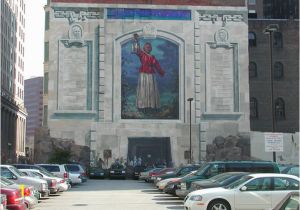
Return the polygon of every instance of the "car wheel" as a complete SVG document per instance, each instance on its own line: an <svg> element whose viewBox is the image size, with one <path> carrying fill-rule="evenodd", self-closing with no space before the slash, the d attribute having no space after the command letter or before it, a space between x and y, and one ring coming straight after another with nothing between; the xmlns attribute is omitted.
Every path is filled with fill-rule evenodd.
<svg viewBox="0 0 300 210"><path fill-rule="evenodd" d="M231 210L230 205L226 202L222 200L217 200L213 201L208 205L207 210Z"/></svg>

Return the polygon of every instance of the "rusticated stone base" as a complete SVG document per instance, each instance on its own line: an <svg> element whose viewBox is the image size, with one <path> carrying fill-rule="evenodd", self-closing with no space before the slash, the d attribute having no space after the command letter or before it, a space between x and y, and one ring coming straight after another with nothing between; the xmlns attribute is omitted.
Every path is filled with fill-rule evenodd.
<svg viewBox="0 0 300 210"><path fill-rule="evenodd" d="M250 138L251 137L242 135L232 136L231 135L226 137L219 136L215 137L212 144L208 144L207 147L207 158L206 156L207 161L224 160L247 160L251 159L250 152Z"/></svg>

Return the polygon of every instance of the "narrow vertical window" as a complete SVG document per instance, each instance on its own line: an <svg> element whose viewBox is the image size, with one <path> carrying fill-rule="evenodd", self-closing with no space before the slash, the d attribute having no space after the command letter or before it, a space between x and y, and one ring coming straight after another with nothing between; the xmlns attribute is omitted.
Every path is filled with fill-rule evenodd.
<svg viewBox="0 0 300 210"><path fill-rule="evenodd" d="M279 80L283 78L284 77L284 73L283 64L280 62L275 62L274 67L274 79Z"/></svg>
<svg viewBox="0 0 300 210"><path fill-rule="evenodd" d="M50 12L48 11L46 12L45 13L45 30L49 30L49 24Z"/></svg>
<svg viewBox="0 0 300 210"><path fill-rule="evenodd" d="M45 42L44 45L44 62L50 61L49 60L49 42Z"/></svg>
<svg viewBox="0 0 300 210"><path fill-rule="evenodd" d="M258 117L258 103L256 98L252 97L250 99L250 118L255 119L259 118Z"/></svg>
<svg viewBox="0 0 300 210"><path fill-rule="evenodd" d="M256 45L256 34L253 32L249 32L248 35L249 47L255 47Z"/></svg>
<svg viewBox="0 0 300 210"><path fill-rule="evenodd" d="M48 81L49 79L48 72L46 73L44 73L44 85L43 83L44 87L44 94L48 94Z"/></svg>
<svg viewBox="0 0 300 210"><path fill-rule="evenodd" d="M249 65L249 78L251 79L252 78L256 78L257 76L257 66L255 62L250 62Z"/></svg>
<svg viewBox="0 0 300 210"><path fill-rule="evenodd" d="M283 99L281 98L277 98L275 101L275 119L278 120L284 120L285 118L285 104Z"/></svg>
<svg viewBox="0 0 300 210"><path fill-rule="evenodd" d="M277 48L282 48L283 46L283 37L281 32L274 32L273 36L274 36L273 42L273 46Z"/></svg>
<svg viewBox="0 0 300 210"><path fill-rule="evenodd" d="M43 126L46 127L48 122L47 123L48 117L48 105L44 105L43 114Z"/></svg>

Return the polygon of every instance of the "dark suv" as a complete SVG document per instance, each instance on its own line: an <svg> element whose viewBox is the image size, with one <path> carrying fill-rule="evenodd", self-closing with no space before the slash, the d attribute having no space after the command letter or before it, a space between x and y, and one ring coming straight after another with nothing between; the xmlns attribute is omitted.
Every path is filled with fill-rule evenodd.
<svg viewBox="0 0 300 210"><path fill-rule="evenodd" d="M109 170L109 178L121 178L126 179L126 172L125 167L121 164L117 163L113 163L115 164L112 164Z"/></svg>

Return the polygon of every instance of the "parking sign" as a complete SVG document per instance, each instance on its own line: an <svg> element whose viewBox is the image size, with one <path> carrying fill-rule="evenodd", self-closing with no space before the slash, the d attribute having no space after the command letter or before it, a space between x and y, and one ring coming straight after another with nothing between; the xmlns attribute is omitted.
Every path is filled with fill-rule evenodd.
<svg viewBox="0 0 300 210"><path fill-rule="evenodd" d="M283 152L283 133L264 133L265 139L265 152Z"/></svg>

